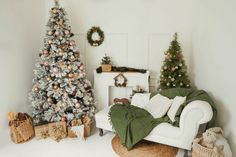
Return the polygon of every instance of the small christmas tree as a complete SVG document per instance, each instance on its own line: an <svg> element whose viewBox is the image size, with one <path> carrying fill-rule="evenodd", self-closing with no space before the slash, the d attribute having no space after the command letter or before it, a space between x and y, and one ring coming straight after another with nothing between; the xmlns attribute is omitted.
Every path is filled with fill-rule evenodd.
<svg viewBox="0 0 236 157"><path fill-rule="evenodd" d="M187 68L184 61L181 48L179 43L177 40L177 33L174 34L174 39L172 40L168 50L165 53L165 58L164 63L161 69L160 84L160 88L161 90L170 88L181 87L189 88L190 86L190 81L187 74Z"/></svg>
<svg viewBox="0 0 236 157"><path fill-rule="evenodd" d="M111 58L105 54L105 55L102 59L101 64L111 64Z"/></svg>
<svg viewBox="0 0 236 157"><path fill-rule="evenodd" d="M34 85L32 91L29 95L33 108L32 116L35 124L45 123L50 122L65 121L69 122L74 119L79 119L83 116L93 116L95 111L93 89L91 88L91 84L86 78L84 65L81 61L74 40L71 39L73 35L71 32L71 27L67 25L66 13L64 9L60 7L57 0L55 0L55 6L50 11L50 17L47 26L47 32L44 41L44 48L40 52L39 56L40 56L39 60L36 64L36 68L34 71L35 77L33 80Z"/></svg>

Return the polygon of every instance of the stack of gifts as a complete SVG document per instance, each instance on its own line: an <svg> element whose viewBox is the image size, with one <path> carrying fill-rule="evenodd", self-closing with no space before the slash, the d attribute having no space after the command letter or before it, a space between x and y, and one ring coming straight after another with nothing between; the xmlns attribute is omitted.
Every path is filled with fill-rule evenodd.
<svg viewBox="0 0 236 157"><path fill-rule="evenodd" d="M82 119L78 119L72 120L69 126L68 127L68 137L74 138L77 137L79 139L83 139L85 137L89 137L91 134L91 125L92 121L90 117L88 116L83 116Z"/></svg>
<svg viewBox="0 0 236 157"><path fill-rule="evenodd" d="M64 122L54 122L56 123L51 123L43 125L37 126L35 127L35 131L36 139L45 139L49 137L54 140L58 142L62 139L66 137L67 135L66 123Z"/></svg>
<svg viewBox="0 0 236 157"><path fill-rule="evenodd" d="M52 123L35 126L34 131L35 129L35 135L37 140L43 139L50 138L58 142L62 139L68 136L68 137L73 138L77 138L83 140L85 136L86 137L89 137L91 134L91 128L92 120L89 116L85 115L80 119L75 119L71 121L66 123L65 121L56 122Z"/></svg>
<svg viewBox="0 0 236 157"><path fill-rule="evenodd" d="M84 127L82 125L82 120L80 119L75 119L71 121L69 126L68 127L68 137L73 138L77 137L78 132L75 130L81 130L80 127ZM83 131L81 134L83 135Z"/></svg>

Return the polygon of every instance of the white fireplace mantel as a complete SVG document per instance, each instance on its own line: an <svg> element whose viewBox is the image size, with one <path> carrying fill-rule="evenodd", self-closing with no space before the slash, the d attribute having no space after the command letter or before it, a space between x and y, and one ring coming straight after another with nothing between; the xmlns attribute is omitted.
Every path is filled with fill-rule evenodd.
<svg viewBox="0 0 236 157"><path fill-rule="evenodd" d="M96 107L97 107L98 111L110 105L109 102L109 88L111 87L115 87L114 82L115 84L114 78L122 72L107 72L97 73L95 69L94 74L94 83ZM143 89L148 92L149 92L149 77L150 73L148 70L146 73L130 72L121 73L127 78L127 86L125 87L119 87L122 88L133 88L137 86L138 85Z"/></svg>

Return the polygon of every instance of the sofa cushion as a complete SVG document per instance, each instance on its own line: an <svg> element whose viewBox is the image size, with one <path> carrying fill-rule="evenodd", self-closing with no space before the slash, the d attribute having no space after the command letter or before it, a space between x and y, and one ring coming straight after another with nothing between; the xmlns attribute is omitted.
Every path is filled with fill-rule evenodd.
<svg viewBox="0 0 236 157"><path fill-rule="evenodd" d="M172 122L175 122L175 116L180 106L186 101L186 97L178 96L176 96L173 100L172 104L167 114L169 118L170 118Z"/></svg>
<svg viewBox="0 0 236 157"><path fill-rule="evenodd" d="M154 118L160 118L164 116L167 112L172 103L172 99L170 99L166 97L159 94L156 95L150 99L150 100L147 106L145 106L145 109L150 113L151 113Z"/></svg>
<svg viewBox="0 0 236 157"><path fill-rule="evenodd" d="M133 97L131 103L131 105L136 106L142 108L144 108L149 102L150 97L150 93L136 93Z"/></svg>

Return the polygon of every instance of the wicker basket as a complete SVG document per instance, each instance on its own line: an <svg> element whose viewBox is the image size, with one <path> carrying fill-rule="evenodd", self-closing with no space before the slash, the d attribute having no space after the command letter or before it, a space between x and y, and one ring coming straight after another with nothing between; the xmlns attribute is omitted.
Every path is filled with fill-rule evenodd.
<svg viewBox="0 0 236 157"><path fill-rule="evenodd" d="M193 148L192 153L192 157L224 157L224 156L223 152L216 153L213 149L210 149L203 146L199 144L200 143L195 141L201 141L202 139L203 138L199 138L195 140L194 140L192 148Z"/></svg>
<svg viewBox="0 0 236 157"><path fill-rule="evenodd" d="M112 65L110 64L102 64L101 67L102 67L102 71L105 72L110 72L112 69Z"/></svg>
<svg viewBox="0 0 236 157"><path fill-rule="evenodd" d="M11 138L14 143L20 143L25 142L31 139L34 135L34 131L32 122L31 118L27 117L26 120L16 120L10 121L10 132Z"/></svg>

